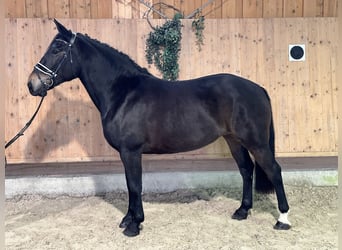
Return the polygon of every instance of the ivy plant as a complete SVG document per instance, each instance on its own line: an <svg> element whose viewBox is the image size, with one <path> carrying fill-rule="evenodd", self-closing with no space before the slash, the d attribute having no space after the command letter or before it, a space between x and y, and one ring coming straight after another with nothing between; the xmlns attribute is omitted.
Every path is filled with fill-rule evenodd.
<svg viewBox="0 0 342 250"><path fill-rule="evenodd" d="M157 26L153 31L149 33L146 43L146 58L148 63L150 64L154 63L155 67L163 74L163 79L170 80L177 80L179 73L179 65L178 61L179 57L179 53L181 49L181 37L182 39L181 28L182 26L181 21L182 15L178 13L174 15L173 20L168 20L161 26Z"/></svg>
<svg viewBox="0 0 342 250"><path fill-rule="evenodd" d="M201 46L204 45L203 39L204 41L203 31L205 28L204 20L205 20L204 16L200 16L192 22L192 29L195 34L196 38L196 45L198 46L198 50L201 51Z"/></svg>

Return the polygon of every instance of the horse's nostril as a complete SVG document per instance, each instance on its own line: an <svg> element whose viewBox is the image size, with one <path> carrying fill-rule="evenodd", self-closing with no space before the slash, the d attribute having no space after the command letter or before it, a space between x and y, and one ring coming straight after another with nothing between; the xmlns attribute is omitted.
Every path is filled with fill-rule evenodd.
<svg viewBox="0 0 342 250"><path fill-rule="evenodd" d="M30 82L28 82L28 88L31 92L33 88L32 86L32 83Z"/></svg>
<svg viewBox="0 0 342 250"><path fill-rule="evenodd" d="M30 82L32 81L28 82L28 84L27 84L29 92L30 92L33 96L35 92L32 82Z"/></svg>

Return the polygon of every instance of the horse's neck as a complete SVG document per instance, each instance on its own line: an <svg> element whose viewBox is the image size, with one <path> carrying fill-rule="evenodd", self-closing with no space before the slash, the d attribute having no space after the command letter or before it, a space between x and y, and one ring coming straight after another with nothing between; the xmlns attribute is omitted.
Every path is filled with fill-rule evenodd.
<svg viewBox="0 0 342 250"><path fill-rule="evenodd" d="M80 56L81 68L79 77L86 89L93 102L100 112L102 119L109 112L117 105L117 100L121 99L122 101L122 96L115 96L118 91L114 91L116 90L118 85L124 84L122 79L124 78L122 73L124 70L120 69L120 65L118 65L122 59L118 56L116 63L113 63L112 59L105 56L100 56L104 54L94 48L89 48L89 50L85 50L89 54L84 54ZM90 56L93 52L94 56Z"/></svg>
<svg viewBox="0 0 342 250"><path fill-rule="evenodd" d="M108 111L108 103L110 103L111 95L111 89L115 83L117 78L110 67L110 64L106 62L104 58L102 60L98 59L89 58L82 61L81 74L80 72L79 78L83 84L93 102L102 115ZM94 67L98 67L95 71ZM96 59L96 62L92 61Z"/></svg>
<svg viewBox="0 0 342 250"><path fill-rule="evenodd" d="M144 75L146 76L151 74L146 69L142 69L129 58L114 49L108 52L106 47L102 47L87 38L80 38L78 46L79 46L79 54L80 72L79 77L95 105L100 112L102 117L106 116L106 113L115 111L125 98L125 97L138 83L137 79Z"/></svg>

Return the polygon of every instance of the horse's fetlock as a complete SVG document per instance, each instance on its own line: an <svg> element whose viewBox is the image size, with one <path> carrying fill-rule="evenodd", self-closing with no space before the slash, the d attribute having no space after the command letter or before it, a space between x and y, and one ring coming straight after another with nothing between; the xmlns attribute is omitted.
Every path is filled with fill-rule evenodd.
<svg viewBox="0 0 342 250"><path fill-rule="evenodd" d="M243 199L242 202L242 204L240 208L248 211L248 210L252 208L253 204L249 199Z"/></svg>
<svg viewBox="0 0 342 250"><path fill-rule="evenodd" d="M143 222L144 220L144 213L137 213L134 218L134 222L135 221L139 223Z"/></svg>

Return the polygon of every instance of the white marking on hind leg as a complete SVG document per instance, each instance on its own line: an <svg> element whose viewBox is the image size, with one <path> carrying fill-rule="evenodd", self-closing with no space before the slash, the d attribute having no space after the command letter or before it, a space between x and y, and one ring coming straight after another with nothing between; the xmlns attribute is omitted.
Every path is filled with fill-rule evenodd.
<svg viewBox="0 0 342 250"><path fill-rule="evenodd" d="M280 213L278 220L278 221L283 223L286 224L291 225L291 224L288 219L288 215L289 211L285 213Z"/></svg>

